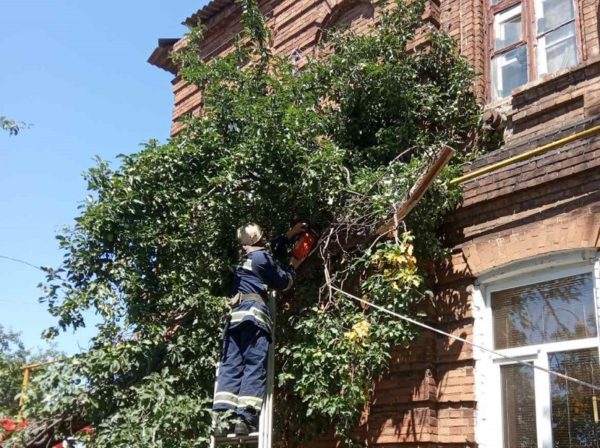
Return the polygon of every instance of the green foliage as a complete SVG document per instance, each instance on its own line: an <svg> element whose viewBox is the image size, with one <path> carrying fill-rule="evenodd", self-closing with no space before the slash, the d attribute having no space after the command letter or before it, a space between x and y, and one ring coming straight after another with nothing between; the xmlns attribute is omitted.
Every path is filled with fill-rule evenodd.
<svg viewBox="0 0 600 448"><path fill-rule="evenodd" d="M22 377L21 366L27 361L28 353L18 334L13 332L6 332L0 325L0 417L13 417L18 413L18 409L16 397L20 392Z"/></svg>
<svg viewBox="0 0 600 448"><path fill-rule="evenodd" d="M390 351L394 346L408 344L417 334L414 329L382 312L359 307L354 303L332 295L327 302L322 302L291 317L291 330L288 343L278 350L287 363L279 376L279 383L288 387L289 400L296 401L295 405L287 408L291 420L302 422L299 433L300 437L309 437L330 422L334 422L337 432L351 442L350 436L357 425L357 417L367 401L375 378L383 371L390 357ZM362 281L357 287L364 299L400 313L411 314L414 306L427 292L424 278L418 271L411 233L404 233L397 241L381 243L375 252L366 251L362 257L354 260L353 270Z"/></svg>
<svg viewBox="0 0 600 448"><path fill-rule="evenodd" d="M84 325L83 310L94 309L103 319L91 350L49 370L36 391L47 398L30 411L49 417L68 412L83 415L96 429L94 446L206 447L210 429L210 407L224 306L223 302L238 255L234 229L247 222L255 221L274 232L284 232L295 220L307 221L323 235L318 256L301 268L297 289L282 299L277 322L278 440L305 439L332 428L349 444L374 382L385 369L393 346L410 344L417 331L379 312L362 308L328 289L328 281L394 310L415 316L418 301L431 295L421 266L444 254L437 227L460 200L460 191L447 183L477 149L480 112L470 88L473 73L448 36L434 32L426 51L407 48L421 24L422 2L399 3L369 35L358 36L344 29L328 36L332 53L311 61L299 72L286 60L269 52L269 34L254 0L242 2L245 27L232 54L206 62L198 57L202 31L192 30L186 50L175 55L184 79L203 90L203 115L186 119L186 130L164 145L151 140L140 152L120 157L118 169L101 160L87 173L89 195L74 226L58 237L65 256L61 268L48 271L45 298L58 323L47 335ZM391 241L372 241L377 224L388 218L430 160L444 143L462 150L404 224L407 230Z"/></svg>
<svg viewBox="0 0 600 448"><path fill-rule="evenodd" d="M29 128L31 125L23 122L19 122L4 116L0 116L0 129L8 132L10 136L14 136L18 135L21 130Z"/></svg>
<svg viewBox="0 0 600 448"><path fill-rule="evenodd" d="M18 412L18 396L21 392L23 373L21 366L28 364L50 360L60 355L54 348L44 350L38 350L34 352L26 348L21 339L20 334L12 331L6 331L0 324L0 418L12 418L17 416Z"/></svg>

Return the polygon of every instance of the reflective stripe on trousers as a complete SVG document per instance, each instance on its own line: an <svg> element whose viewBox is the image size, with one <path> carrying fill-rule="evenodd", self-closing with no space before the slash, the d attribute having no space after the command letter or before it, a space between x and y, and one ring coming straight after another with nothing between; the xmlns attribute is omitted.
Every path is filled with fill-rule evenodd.
<svg viewBox="0 0 600 448"><path fill-rule="evenodd" d="M214 401L214 405L218 404L228 406L232 409L237 407L239 403L239 399L238 395L225 391L215 392Z"/></svg>
<svg viewBox="0 0 600 448"><path fill-rule="evenodd" d="M224 336L224 344L217 382L217 389L214 400L213 409L218 410L232 410L246 419L252 425L258 425L258 415L263 401L266 383L269 342L269 334L253 321L247 320L233 328L228 328Z"/></svg>

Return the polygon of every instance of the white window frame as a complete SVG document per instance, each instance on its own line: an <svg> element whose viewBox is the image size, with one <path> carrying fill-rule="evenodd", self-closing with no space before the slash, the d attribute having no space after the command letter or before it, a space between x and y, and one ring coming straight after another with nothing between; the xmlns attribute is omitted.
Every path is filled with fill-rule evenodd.
<svg viewBox="0 0 600 448"><path fill-rule="evenodd" d="M528 50L527 45L520 45L504 53L499 54L492 59L492 67L497 84L493 89L493 93L495 100L506 98L511 95L510 94L502 96L498 93L504 89L504 80L502 76L502 69L506 66L511 64L516 58L506 59L507 54L520 49L524 48L527 55ZM529 69L527 65L529 63L526 56L526 72L528 81L525 82L525 84L529 81L529 77L528 73ZM502 62L499 61L500 57L505 59ZM493 86L493 80L492 83Z"/></svg>
<svg viewBox="0 0 600 448"><path fill-rule="evenodd" d="M487 60L486 74L487 80L487 100L492 102L503 101L511 96L510 91L506 96L501 96L503 81L498 73L501 64L495 60L508 52L524 46L527 54L526 62L527 80L522 86L549 74L548 70L545 43L547 34L569 23L573 22L575 31L575 65L581 62L583 43L581 18L579 12L580 6L575 0L571 0L574 13L573 19L566 20L559 26L543 31L538 30L538 19L543 18L543 9L542 0L490 0L489 5L486 11L488 36L486 40ZM505 19L512 14L507 12L516 6L521 5L521 12L522 40L518 45L512 44L501 49L496 48L496 34L498 30L498 22Z"/></svg>
<svg viewBox="0 0 600 448"><path fill-rule="evenodd" d="M523 23L522 4L518 3L511 7L510 7L494 16L494 44L495 50L501 50L519 41L523 40ZM515 17L516 16L521 16L521 20L520 24L521 26L520 35L521 33L520 39L503 47L497 48L495 46L495 41L499 36L499 34L502 34L502 40L504 40L504 33L500 33L500 29L501 29L499 25Z"/></svg>
<svg viewBox="0 0 600 448"><path fill-rule="evenodd" d="M498 291L586 273L592 273L596 315L597 337L570 341L565 341L499 350L499 353L525 361L531 361L543 368L548 368L548 353L597 347L600 355L600 259L595 251L577 251L569 253L548 256L529 261L517 263L482 276L478 279L473 289L474 343L490 348L494 347L493 323L491 304L491 293ZM478 405L475 430L477 442L480 448L494 448L503 447L503 417L500 366L514 364L514 362L474 348L475 370L475 392ZM550 381L549 374L535 368L534 376L536 403L536 419L538 448L552 448Z"/></svg>
<svg viewBox="0 0 600 448"><path fill-rule="evenodd" d="M511 52L524 47L526 54L525 68L527 76L527 83L529 80L529 60L527 44L525 33L523 9L522 2L511 6L493 16L493 51L498 53L490 59L490 68L493 73L490 82L492 94L494 100L507 97L499 94L503 89L504 81L502 75L502 68L507 65L513 62L514 58L507 60L506 55ZM496 46L496 39L501 36L504 41L504 33L500 33L500 24L517 16L521 16L521 22L520 39L508 45L498 48ZM504 49L514 46L511 50L503 51ZM513 46L519 42L523 42L519 45Z"/></svg>
<svg viewBox="0 0 600 448"><path fill-rule="evenodd" d="M573 11L573 18L566 20L560 24L551 29L540 32L538 28L538 20L544 18L543 11L543 0L534 0L534 7L536 36L535 38L537 42L537 76L539 78L548 73L546 49L546 36L551 32L566 26L570 23L574 23L573 37L575 41L575 65L579 62L577 30L576 16L577 12L576 6L574 0L570 0ZM563 39L561 42L567 39Z"/></svg>

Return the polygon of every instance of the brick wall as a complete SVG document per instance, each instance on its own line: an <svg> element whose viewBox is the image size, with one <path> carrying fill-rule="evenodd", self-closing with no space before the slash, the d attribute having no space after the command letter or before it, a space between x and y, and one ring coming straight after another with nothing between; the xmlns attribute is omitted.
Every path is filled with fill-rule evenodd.
<svg viewBox="0 0 600 448"><path fill-rule="evenodd" d="M439 268L436 300L428 311L430 324L468 340L473 338L473 322L471 286L479 274L532 257L571 249L598 248L600 243L600 140L599 134L478 178L464 184L464 203L451 217L445 229L452 246L451 259ZM474 382L475 363L471 346L425 331L408 350L394 350L389 372L375 385L374 394L358 431L369 446L440 448L475 446L475 418L478 403ZM600 123L600 55L598 39L598 10L595 0L576 0L577 18L581 31L578 37L580 64L529 83L513 92L511 97L485 106L486 113L498 117L505 129L506 143L504 147L477 160L467 170L475 169L521 153ZM365 31L377 22L378 11L373 0L267 0L260 3L273 33L274 53L290 56L295 52L301 65L307 56L314 55L323 29L340 23L348 24L358 31ZM488 96L489 55L486 47L490 15L487 10L488 0L443 0L429 3L425 17L431 25L440 27L456 38L461 52L480 74L473 85L483 104ZM206 59L231 52L232 37L240 30L240 10L232 0L214 0L204 14L206 33L202 54ZM200 92L176 76L172 82L175 99L172 134L182 129L177 120L186 114L198 112L203 104ZM310 445L316 447L334 447L336 441L324 439ZM174 45L175 50L186 44L183 40Z"/></svg>
<svg viewBox="0 0 600 448"><path fill-rule="evenodd" d="M577 0L577 21L581 29L579 40L581 64L577 74L569 70L558 75L547 75L545 79L532 82L520 89L520 93L534 90L539 93L556 87L562 91L562 95L546 96L544 100L522 110L520 102L502 101L492 107L499 109L508 120L509 140L512 135L525 139L537 131L536 126L543 126L554 118L558 120L563 110L568 110L570 119L595 112L594 108L584 107L583 91L589 90L585 103L598 103L600 99L599 86L595 80L597 76L586 73L599 68L593 62L600 58L598 39L597 5L593 0ZM268 0L261 2L261 7L266 16L273 35L273 49L276 54L290 56L295 53L300 59L300 64L309 56L314 55L316 46L322 35L322 30L335 25L349 25L358 31L365 31L377 22L376 1L360 0ZM474 89L483 101L487 98L489 65L487 45L488 37L488 22L492 20L486 6L487 0L435 0L429 2L425 17L432 25L441 27L457 40L460 51L480 74L474 84ZM233 36L241 30L239 6L232 1L220 0L217 4L224 5L206 21L206 36L201 55L207 59L228 53L231 49ZM183 126L176 121L186 114L195 113L201 106L201 94L176 77L173 81L174 103L172 135L177 134ZM175 51L185 44L183 40L174 46ZM555 103L547 112L543 112L550 103ZM568 88L573 84L578 84L577 88Z"/></svg>
<svg viewBox="0 0 600 448"><path fill-rule="evenodd" d="M261 8L266 17L272 33L273 41L273 53L280 55L299 57L298 63L300 67L309 56L316 56L317 46L323 34L322 30L336 26L350 26L357 32L365 32L376 22L378 12L374 1L362 0L272 0L261 2ZM233 36L241 30L239 6L231 2L205 24L207 28L201 54L207 61L212 57L225 55L232 50ZM196 88L187 84L177 76L172 82L175 102L172 118L173 122L171 134L176 135L184 127L178 120L187 114L196 113L202 107L201 95ZM440 7L436 2L431 2L425 13L425 20L434 25L439 24ZM186 44L183 39L173 47L176 51Z"/></svg>
<svg viewBox="0 0 600 448"><path fill-rule="evenodd" d="M261 8L271 29L273 40L273 50L275 54L288 56L297 55L301 66L308 56L315 54L317 44L322 36L322 29L337 25L348 25L359 31L366 31L376 18L374 2L358 0L340 1L303 0L299 1L280 0L261 1ZM231 51L233 38L241 29L239 4L231 3L226 6L206 23L206 32L201 54L205 59L224 55ZM188 85L177 76L173 81L174 103L172 135L176 135L184 127L178 121L182 116L198 111L201 106L201 96L197 89ZM184 39L174 46L175 51L185 45Z"/></svg>

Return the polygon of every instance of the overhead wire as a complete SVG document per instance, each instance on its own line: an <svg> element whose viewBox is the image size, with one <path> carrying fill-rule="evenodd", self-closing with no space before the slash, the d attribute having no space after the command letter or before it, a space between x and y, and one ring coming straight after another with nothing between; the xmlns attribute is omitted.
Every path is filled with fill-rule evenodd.
<svg viewBox="0 0 600 448"><path fill-rule="evenodd" d="M2 255L0 255L0 259L2 259L21 264L26 265L41 271L45 272L41 266L38 266L24 260L19 259ZM38 306L38 304L30 301L19 299L12 300L0 299L0 303L8 303L13 304L17 303L22 306L22 305L31 306Z"/></svg>
<svg viewBox="0 0 600 448"><path fill-rule="evenodd" d="M32 267L41 271L45 272L43 268L40 266L38 266L23 260L15 258L2 255L0 255L0 259L4 259L10 261L26 265Z"/></svg>
<svg viewBox="0 0 600 448"><path fill-rule="evenodd" d="M12 300L8 299L0 299L0 303L4 303L14 305L16 304L20 306L39 307L39 303L36 303L24 300L16 299Z"/></svg>
<svg viewBox="0 0 600 448"><path fill-rule="evenodd" d="M381 306L372 303L347 292L331 284L331 289L335 290L348 298L403 320L412 324L455 340L459 341L486 352L524 366L542 371L548 374L595 390L600 391L600 387L584 381L569 376L522 360L514 357L508 356L497 351L444 331L428 325L411 318L395 312Z"/></svg>

